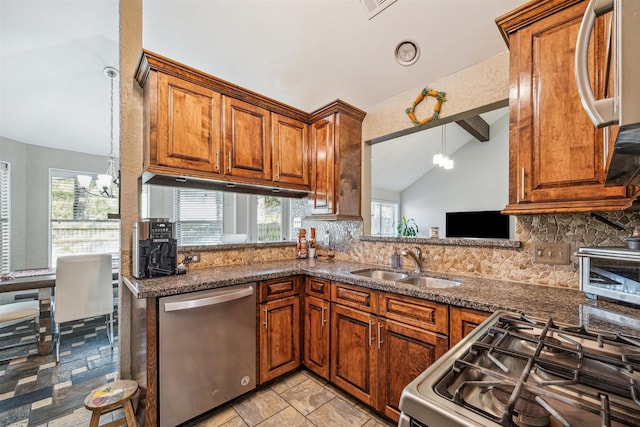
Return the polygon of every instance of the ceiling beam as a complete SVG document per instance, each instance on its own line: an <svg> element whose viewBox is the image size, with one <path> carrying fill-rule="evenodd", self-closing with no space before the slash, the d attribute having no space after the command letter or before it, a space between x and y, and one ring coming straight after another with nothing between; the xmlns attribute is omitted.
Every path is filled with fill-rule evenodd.
<svg viewBox="0 0 640 427"><path fill-rule="evenodd" d="M488 123L478 115L469 117L455 122L480 142L487 142L490 138L489 134L490 132Z"/></svg>

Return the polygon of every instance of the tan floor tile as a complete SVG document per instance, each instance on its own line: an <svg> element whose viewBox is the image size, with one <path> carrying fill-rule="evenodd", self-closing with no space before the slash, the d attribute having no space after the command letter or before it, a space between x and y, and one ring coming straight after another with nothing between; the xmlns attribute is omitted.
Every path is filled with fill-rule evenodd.
<svg viewBox="0 0 640 427"><path fill-rule="evenodd" d="M346 401L348 403L354 406L356 406L359 402L359 401L347 393L336 387L332 385L327 383L325 386L326 389L332 393L338 396L342 399Z"/></svg>
<svg viewBox="0 0 640 427"><path fill-rule="evenodd" d="M288 376L281 380L279 380L274 384L270 387L277 393L280 394L286 390L305 381L309 379L309 375L304 371L300 371Z"/></svg>
<svg viewBox="0 0 640 427"><path fill-rule="evenodd" d="M291 406L290 406L274 415L256 426L257 427L280 427L284 426L291 427L314 427L314 425L309 421L299 412Z"/></svg>
<svg viewBox="0 0 640 427"><path fill-rule="evenodd" d="M336 396L314 380L309 378L305 381L287 390L280 395L284 399L298 411L303 415L309 414Z"/></svg>
<svg viewBox="0 0 640 427"><path fill-rule="evenodd" d="M359 427L366 423L370 418L369 416L357 408L337 396L307 416L307 419L319 427Z"/></svg>
<svg viewBox="0 0 640 427"><path fill-rule="evenodd" d="M364 424L363 427L390 427L398 425L389 421L376 418L372 418Z"/></svg>
<svg viewBox="0 0 640 427"><path fill-rule="evenodd" d="M209 416L196 423L194 427L218 427L223 425L235 419L235 418L239 418L239 414L230 406L226 406L218 410Z"/></svg>
<svg viewBox="0 0 640 427"><path fill-rule="evenodd" d="M91 415L91 411L84 408L80 408L71 414L49 421L48 427L73 427L81 425L88 426L90 421Z"/></svg>
<svg viewBox="0 0 640 427"><path fill-rule="evenodd" d="M270 389L264 389L253 394L237 403L232 405L236 411L249 426L254 426L289 406L277 393Z"/></svg>

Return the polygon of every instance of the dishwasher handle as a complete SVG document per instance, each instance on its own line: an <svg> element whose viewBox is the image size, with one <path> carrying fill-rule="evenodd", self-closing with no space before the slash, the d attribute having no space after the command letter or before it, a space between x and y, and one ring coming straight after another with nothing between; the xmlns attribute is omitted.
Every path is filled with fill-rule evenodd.
<svg viewBox="0 0 640 427"><path fill-rule="evenodd" d="M164 312L186 310L201 307L214 305L242 298L252 295L254 292L254 286L248 286L248 287L238 290L228 292L213 296L190 300L175 302L169 302L164 304Z"/></svg>

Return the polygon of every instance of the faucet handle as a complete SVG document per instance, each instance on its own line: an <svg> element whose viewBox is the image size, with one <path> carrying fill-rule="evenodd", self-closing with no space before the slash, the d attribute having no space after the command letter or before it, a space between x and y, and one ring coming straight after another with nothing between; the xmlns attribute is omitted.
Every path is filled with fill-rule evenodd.
<svg viewBox="0 0 640 427"><path fill-rule="evenodd" d="M422 258L422 252L420 248L421 247L416 246L414 247L417 258L420 259Z"/></svg>

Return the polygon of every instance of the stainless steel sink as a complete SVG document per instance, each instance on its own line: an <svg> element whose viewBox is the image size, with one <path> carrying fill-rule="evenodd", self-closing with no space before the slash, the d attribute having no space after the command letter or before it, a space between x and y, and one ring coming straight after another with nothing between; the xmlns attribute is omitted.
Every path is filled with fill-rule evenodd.
<svg viewBox="0 0 640 427"><path fill-rule="evenodd" d="M405 283L422 287L431 288L449 288L458 286L462 284L462 282L451 280L433 277L421 276L413 276L400 279L396 280L396 282L401 283Z"/></svg>
<svg viewBox="0 0 640 427"><path fill-rule="evenodd" d="M354 274L375 279L385 280L392 281L396 281L410 277L405 273L391 271L385 270L377 270L364 270L354 271L350 274Z"/></svg>

